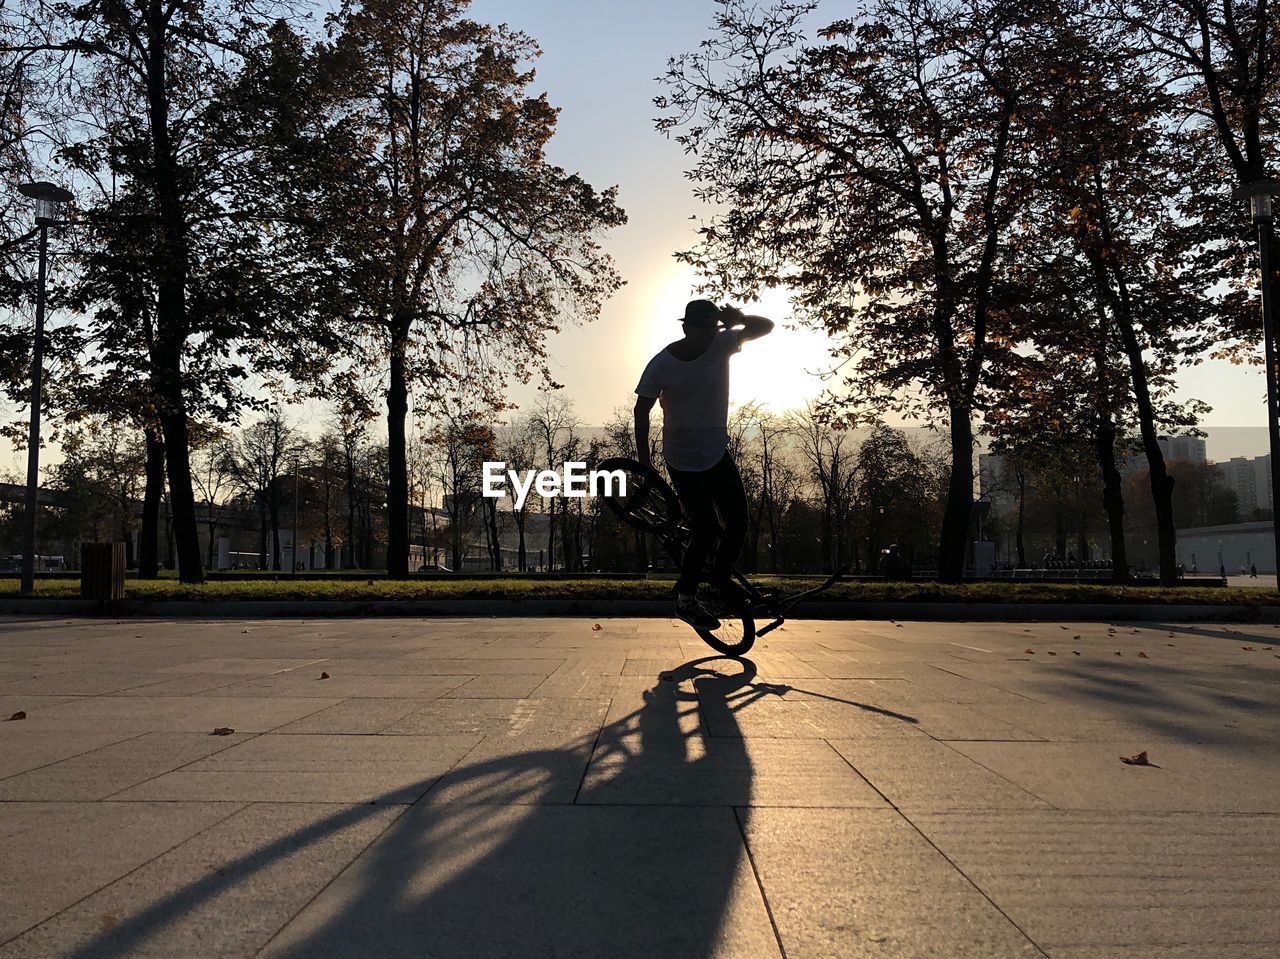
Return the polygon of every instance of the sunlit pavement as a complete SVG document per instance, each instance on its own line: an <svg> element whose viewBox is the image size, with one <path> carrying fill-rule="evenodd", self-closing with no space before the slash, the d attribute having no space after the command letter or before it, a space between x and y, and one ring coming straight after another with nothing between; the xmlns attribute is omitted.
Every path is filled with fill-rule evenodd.
<svg viewBox="0 0 1280 959"><path fill-rule="evenodd" d="M236 956L803 957L1274 957L1280 947L1280 628L1200 625L795 623L761 641L746 663L714 658L687 627L665 620L549 619L108 622L0 620L0 721L0 753L0 956ZM1151 766L1121 763L1144 750Z"/></svg>

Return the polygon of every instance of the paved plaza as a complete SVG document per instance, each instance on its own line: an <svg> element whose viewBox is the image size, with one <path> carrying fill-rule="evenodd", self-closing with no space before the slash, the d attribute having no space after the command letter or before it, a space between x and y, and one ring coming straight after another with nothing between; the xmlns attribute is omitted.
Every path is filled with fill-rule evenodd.
<svg viewBox="0 0 1280 959"><path fill-rule="evenodd" d="M499 619L248 621L8 620L0 632L0 957L98 956L642 957L1061 957L1065 959L1273 959L1280 948L1280 631L1275 626L796 622L763 639L745 662L715 658L688 628L668 620ZM1120 762L1145 750L1151 766Z"/></svg>

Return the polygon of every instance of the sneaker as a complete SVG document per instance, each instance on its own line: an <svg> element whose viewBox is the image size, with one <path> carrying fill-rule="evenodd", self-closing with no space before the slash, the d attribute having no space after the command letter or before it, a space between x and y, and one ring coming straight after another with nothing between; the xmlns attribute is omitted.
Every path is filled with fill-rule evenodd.
<svg viewBox="0 0 1280 959"><path fill-rule="evenodd" d="M675 615L697 629L714 630L720 628L720 621L708 613L694 596L677 594L675 605Z"/></svg>

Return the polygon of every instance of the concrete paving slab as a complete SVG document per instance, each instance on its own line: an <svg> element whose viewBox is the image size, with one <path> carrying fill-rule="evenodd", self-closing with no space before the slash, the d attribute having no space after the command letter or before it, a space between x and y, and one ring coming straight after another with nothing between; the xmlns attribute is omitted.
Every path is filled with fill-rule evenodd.
<svg viewBox="0 0 1280 959"><path fill-rule="evenodd" d="M0 806L0 846L4 851L0 873L0 942L5 942L242 808L240 804L201 802L191 803L125 803L8 802Z"/></svg>
<svg viewBox="0 0 1280 959"><path fill-rule="evenodd" d="M1034 944L894 810L885 809L806 810L753 809L743 813L747 841L788 959L875 957L974 959L1041 956Z"/></svg>
<svg viewBox="0 0 1280 959"><path fill-rule="evenodd" d="M0 780L34 769L52 764L130 738L137 734L128 731L52 730L39 728L29 717L27 720L0 723Z"/></svg>
<svg viewBox="0 0 1280 959"><path fill-rule="evenodd" d="M496 735L518 737L527 734L552 731L574 735L595 734L609 706L608 700L574 699L440 699L426 705L383 730L385 735Z"/></svg>
<svg viewBox="0 0 1280 959"><path fill-rule="evenodd" d="M13 959L69 955L93 957L249 956L259 948L395 820L401 808L289 804L257 804L241 810L55 916L0 949L0 956Z"/></svg>
<svg viewBox="0 0 1280 959"><path fill-rule="evenodd" d="M828 744L819 740L744 740L734 737L704 737L697 734L678 741L667 737L647 738L642 734L621 745L603 741L597 748L577 801L592 804L765 806L810 807L882 807L887 804Z"/></svg>
<svg viewBox="0 0 1280 959"><path fill-rule="evenodd" d="M1048 807L1044 800L959 752L950 744L927 739L913 739L889 744L865 740L832 740L830 745L894 806L907 810Z"/></svg>
<svg viewBox="0 0 1280 959"><path fill-rule="evenodd" d="M1201 811L1280 813L1280 766L1264 757L1243 758L1233 752L1208 745L1187 744L1147 737L1084 743L954 743L954 749L1054 806L1065 809ZM1132 766L1119 759L1146 750L1152 766Z"/></svg>
<svg viewBox="0 0 1280 959"><path fill-rule="evenodd" d="M239 732L264 732L340 702L339 698L272 698L201 696L169 697L139 697L100 696L84 698L42 710L24 721L37 728L66 730L83 729L110 731L149 732L209 732L218 727L229 727Z"/></svg>
<svg viewBox="0 0 1280 959"><path fill-rule="evenodd" d="M323 662L323 658L301 658L295 659L239 656L218 658L202 659L162 668L159 672L174 673L203 673L248 675L257 676L298 669Z"/></svg>
<svg viewBox="0 0 1280 959"><path fill-rule="evenodd" d="M398 721L426 705L433 700L382 697L370 698L354 697L312 713L298 720L276 727L275 733L372 735L382 732Z"/></svg>
<svg viewBox="0 0 1280 959"><path fill-rule="evenodd" d="M425 736L403 737L305 735L275 734L257 737L116 794L111 798L122 800L185 800L195 796L250 802L351 802L406 803L415 801L479 742L476 736Z"/></svg>
<svg viewBox="0 0 1280 959"><path fill-rule="evenodd" d="M276 957L376 955L382 957L560 957L642 959L665 956L759 959L780 954L731 810L563 806L442 806L427 802L408 811L271 942L262 955Z"/></svg>
<svg viewBox="0 0 1280 959"><path fill-rule="evenodd" d="M506 699L523 699L532 698L533 694L548 678L540 674L507 674L491 676L476 676L456 685L444 694L445 698Z"/></svg>
<svg viewBox="0 0 1280 959"><path fill-rule="evenodd" d="M150 733L135 737L4 779L0 781L0 801L81 801L101 799L235 745L250 737L244 734L216 737L205 734L167 733Z"/></svg>
<svg viewBox="0 0 1280 959"><path fill-rule="evenodd" d="M443 695L470 681L467 676L405 675L382 675L352 674L326 661L312 667L241 681L218 689L217 696L340 698L413 698L428 701ZM326 672L329 678L321 678Z"/></svg>
<svg viewBox="0 0 1280 959"><path fill-rule="evenodd" d="M914 815L911 821L1049 953L1086 946L1111 950L1112 956L1127 957L1130 944L1150 952L1166 946L1205 956L1235 956L1221 944L1235 942L1267 943L1280 951L1280 915L1271 906L1280 868L1274 851L1280 847L1280 818L1271 816L1009 810L998 813L931 813Z"/></svg>

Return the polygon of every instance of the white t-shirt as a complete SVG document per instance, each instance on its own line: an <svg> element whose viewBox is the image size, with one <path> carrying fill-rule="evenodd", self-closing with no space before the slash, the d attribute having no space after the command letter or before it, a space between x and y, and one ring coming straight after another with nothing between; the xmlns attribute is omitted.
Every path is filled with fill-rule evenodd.
<svg viewBox="0 0 1280 959"><path fill-rule="evenodd" d="M729 360L741 347L738 330L720 331L705 352L694 360L682 361L664 348L647 365L635 390L638 396L659 399L663 412L663 456L671 468L684 471L703 471L711 468L723 457L728 443L727 425L729 388Z"/></svg>

